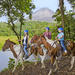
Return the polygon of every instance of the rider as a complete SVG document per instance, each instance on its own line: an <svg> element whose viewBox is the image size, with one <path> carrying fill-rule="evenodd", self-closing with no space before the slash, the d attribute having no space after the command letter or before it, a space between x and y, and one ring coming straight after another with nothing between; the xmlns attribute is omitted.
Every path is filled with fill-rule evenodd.
<svg viewBox="0 0 75 75"><path fill-rule="evenodd" d="M67 53L66 46L65 48L64 41L64 31L63 33L64 29L61 27L57 29L59 30L58 31L59 33L56 38L57 39L59 40L60 44L64 51L64 55L68 54Z"/></svg>
<svg viewBox="0 0 75 75"><path fill-rule="evenodd" d="M28 30L24 30L24 37L22 41L24 49L25 54L26 56L26 60L28 57L28 50L27 52L28 40L29 36L28 35Z"/></svg>
<svg viewBox="0 0 75 75"><path fill-rule="evenodd" d="M44 32L44 36L48 38L49 39L51 39L51 32L48 31L50 30L49 27L44 28L46 29L46 32Z"/></svg>

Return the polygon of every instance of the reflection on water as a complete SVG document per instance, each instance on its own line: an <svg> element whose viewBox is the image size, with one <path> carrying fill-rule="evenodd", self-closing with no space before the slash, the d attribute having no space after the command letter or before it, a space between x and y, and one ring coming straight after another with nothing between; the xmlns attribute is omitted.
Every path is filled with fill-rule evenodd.
<svg viewBox="0 0 75 75"><path fill-rule="evenodd" d="M10 51L6 51L4 52L0 51L0 71L3 70L3 69L8 67L8 64L9 58L14 58L12 52ZM32 55L26 60L24 61L31 61L35 62L36 61L33 55Z"/></svg>
<svg viewBox="0 0 75 75"><path fill-rule="evenodd" d="M13 55L11 51L6 51L4 52L0 51L0 71L3 70L3 69L8 67L8 64L9 58L13 58L14 59ZM33 53L27 60L24 61L27 61L34 62L38 60L35 60ZM49 59L51 57L47 56L46 59ZM39 56L39 58L40 58L40 57Z"/></svg>
<svg viewBox="0 0 75 75"><path fill-rule="evenodd" d="M3 69L8 67L8 65L9 57L14 58L12 53L10 52L12 51L6 51L4 52L0 51L0 71L3 70Z"/></svg>

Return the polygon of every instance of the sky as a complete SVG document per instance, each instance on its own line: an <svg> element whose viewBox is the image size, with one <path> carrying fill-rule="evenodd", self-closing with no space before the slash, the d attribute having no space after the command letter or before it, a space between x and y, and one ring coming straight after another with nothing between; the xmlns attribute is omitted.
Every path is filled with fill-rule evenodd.
<svg viewBox="0 0 75 75"><path fill-rule="evenodd" d="M36 7L35 11L41 8L45 8L46 7L54 11L55 12L59 5L59 0L33 0L33 2L36 6ZM65 9L70 10L71 9L71 5L69 4L67 0L64 0L65 4L64 4L67 8Z"/></svg>
<svg viewBox="0 0 75 75"><path fill-rule="evenodd" d="M32 0L36 7L35 10L32 11L34 12L40 9L41 8L48 8L54 11L54 13L57 9L59 4L59 0ZM71 9L71 5L66 1L68 0L64 0L65 4L63 5L65 5L67 10L70 10ZM8 19L4 16L0 18L0 22L6 22L7 20Z"/></svg>

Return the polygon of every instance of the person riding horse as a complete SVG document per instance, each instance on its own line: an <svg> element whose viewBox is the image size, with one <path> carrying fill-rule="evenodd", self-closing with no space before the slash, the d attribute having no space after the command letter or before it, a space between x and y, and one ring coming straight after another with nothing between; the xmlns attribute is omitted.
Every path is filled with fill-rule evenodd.
<svg viewBox="0 0 75 75"><path fill-rule="evenodd" d="M26 57L25 59L27 59L29 57L27 49L28 45L28 38L29 38L28 34L28 30L24 30L24 37L22 41L23 46Z"/></svg>
<svg viewBox="0 0 75 75"><path fill-rule="evenodd" d="M66 55L67 54L67 50L64 44L64 31L63 33L64 29L61 27L57 29L59 30L58 31L59 33L56 38L59 42L61 46L64 51L63 55Z"/></svg>
<svg viewBox="0 0 75 75"><path fill-rule="evenodd" d="M49 39L51 39L51 32L49 32L50 28L48 27L44 28L46 29L46 33L45 31L43 35Z"/></svg>

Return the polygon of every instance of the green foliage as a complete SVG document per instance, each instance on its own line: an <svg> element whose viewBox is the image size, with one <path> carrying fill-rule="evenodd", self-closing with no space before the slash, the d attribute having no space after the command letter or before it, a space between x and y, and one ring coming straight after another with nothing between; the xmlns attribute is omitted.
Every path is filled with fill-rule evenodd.
<svg viewBox="0 0 75 75"><path fill-rule="evenodd" d="M13 69L15 64L15 60L11 58L9 58L8 65L8 69ZM19 61L18 64L16 68L18 68L18 67L22 66L22 65Z"/></svg>
<svg viewBox="0 0 75 75"><path fill-rule="evenodd" d="M32 2L32 0L0 0L0 8L1 12L0 10L0 16L4 16L3 15L8 17L8 24L11 29L15 34L20 41L21 39L21 35L22 25L24 24L25 16L28 15L29 15L30 20L32 17L31 18L32 14L32 10L36 7L35 6ZM17 28L15 23L17 22L15 21L20 22L19 31L17 31ZM19 41L19 43L20 43L20 42Z"/></svg>
<svg viewBox="0 0 75 75"><path fill-rule="evenodd" d="M57 34L57 28L56 23L40 22L41 21L27 21L25 22L24 23L24 24L22 28L22 40L23 38L24 31L25 29L29 30L29 38L32 38L33 35L39 35L44 33L45 31L45 27L50 27L50 31L52 32L52 39L56 39L55 38ZM16 40L18 40L14 33L13 31L12 33L12 31L8 26L6 23L0 23L0 50L1 50L3 45L4 45L5 40L9 39L8 38L12 41L16 42L18 45L18 41ZM20 23L16 23L16 24L17 29L16 29L19 33L19 29ZM2 33L2 31L3 31L3 32Z"/></svg>
<svg viewBox="0 0 75 75"><path fill-rule="evenodd" d="M70 4L71 4L74 9L75 6L75 0L68 0Z"/></svg>
<svg viewBox="0 0 75 75"><path fill-rule="evenodd" d="M14 68L15 60L11 58L9 58L8 65L8 69L10 69Z"/></svg>
<svg viewBox="0 0 75 75"><path fill-rule="evenodd" d="M9 28L7 23L0 23L0 36L7 36L11 35L9 36L14 35L13 31Z"/></svg>
<svg viewBox="0 0 75 75"><path fill-rule="evenodd" d="M56 23L40 22L40 21L26 21L26 22L25 21L23 27L22 27L22 36L23 36L24 32L25 29L29 30L29 36L31 38L33 35L40 35L40 34L43 34L45 32L45 27L50 27L50 31L51 31L53 36L52 38L55 38L56 32L58 31L56 30L57 28L56 28ZM2 28L0 28L1 31L0 31L0 33L2 33L2 34L0 34L0 36L3 36L4 35L4 36L7 36L7 35L10 36L13 35L14 36L14 33L13 32L11 32L11 30L5 25L5 23L0 23L1 26L3 26ZM19 23L16 23L16 27L18 28L16 30L19 31L19 26L21 25ZM3 33L1 29L3 29L4 31ZM6 29L9 31L6 31ZM6 26L5 28L4 26ZM3 28L4 27L4 28ZM9 30L8 29L9 29ZM9 35L8 35L9 34Z"/></svg>
<svg viewBox="0 0 75 75"><path fill-rule="evenodd" d="M65 15L64 13L65 25L65 29L64 27L66 39L68 39L75 40L75 18L72 16L75 15L75 13L74 13L70 10L69 12L65 10L64 9ZM53 17L57 18L55 20L57 23L58 24L57 27L61 27L61 19L60 10L57 10L54 16Z"/></svg>
<svg viewBox="0 0 75 75"><path fill-rule="evenodd" d="M8 70L8 68L4 68L1 72L9 71Z"/></svg>

